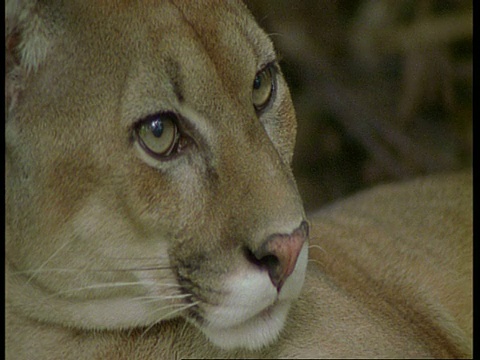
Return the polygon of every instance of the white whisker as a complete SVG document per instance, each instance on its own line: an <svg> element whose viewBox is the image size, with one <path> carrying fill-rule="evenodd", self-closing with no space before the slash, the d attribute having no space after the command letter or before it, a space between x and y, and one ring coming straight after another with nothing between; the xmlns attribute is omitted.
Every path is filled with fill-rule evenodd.
<svg viewBox="0 0 480 360"><path fill-rule="evenodd" d="M321 262L313 259L308 259L308 262L311 262L316 264L322 267L325 265Z"/></svg>
<svg viewBox="0 0 480 360"><path fill-rule="evenodd" d="M148 260L153 261L157 261L161 259L165 259L165 257L168 261L168 255L166 255L158 254L158 255L150 257L122 257L106 256L106 258L110 259L128 261L146 261Z"/></svg>
<svg viewBox="0 0 480 360"><path fill-rule="evenodd" d="M133 271L131 272L140 271L163 270L169 270L172 268L168 266L158 266L154 265L146 267L118 268L120 269L108 269L82 268L72 268L68 269L62 268L42 268L43 264L42 266L36 269L15 271L11 273L15 275L29 274L33 275L27 280L27 284L35 275L42 273L60 273L65 272L63 273L96 272L114 272Z"/></svg>
<svg viewBox="0 0 480 360"><path fill-rule="evenodd" d="M139 297L134 299L137 300L145 300L142 302L146 303L149 303L158 301L167 300L178 299L182 299L187 298L193 296L190 294L181 294L177 295L173 295L165 296L158 295L160 296L155 296Z"/></svg>
<svg viewBox="0 0 480 360"><path fill-rule="evenodd" d="M317 249L325 253L327 253L325 249L324 249L320 246L318 245L312 244L307 247L310 249Z"/></svg>
<svg viewBox="0 0 480 360"><path fill-rule="evenodd" d="M95 289L109 288L120 287L137 286L142 285L147 285L151 286L156 284L153 282L141 281L137 281L139 282L125 282L107 283L103 283L91 285L88 286L71 289L60 291L45 298L46 299L60 295L65 294L69 294L86 290Z"/></svg>
<svg viewBox="0 0 480 360"><path fill-rule="evenodd" d="M284 37L285 35L286 34L275 32L271 32L273 33L269 33L268 36L271 37Z"/></svg>
<svg viewBox="0 0 480 360"><path fill-rule="evenodd" d="M180 307L182 308L191 304L177 303L172 303L174 304L169 304L164 306L155 308L148 314L149 316L163 310L171 308ZM169 315L171 313L167 313L162 319ZM177 310L173 310L176 311L180 311L178 308Z"/></svg>
<svg viewBox="0 0 480 360"><path fill-rule="evenodd" d="M177 288L181 287L181 285L174 283L157 283L155 282L153 283L155 287L159 286L160 287L177 287Z"/></svg>
<svg viewBox="0 0 480 360"><path fill-rule="evenodd" d="M197 305L198 305L199 301L193 303L185 305L183 304L172 304L171 307L178 306L183 306L180 308L172 311L164 315L155 322L149 326L147 328L142 334L139 339L143 338L146 333L154 326L165 319L170 317L170 316L175 314L186 310ZM163 308L156 309L155 312L168 308L169 307L161 307Z"/></svg>
<svg viewBox="0 0 480 360"><path fill-rule="evenodd" d="M59 252L74 240L70 240L63 243L63 245L61 246L53 252L53 254L49 256L45 262L28 278L26 284L29 284L31 280L35 277L35 275L43 269Z"/></svg>
<svg viewBox="0 0 480 360"><path fill-rule="evenodd" d="M184 334L186 329L189 325L190 324L186 321L184 321L184 323L183 327L179 333L182 334Z"/></svg>
<svg viewBox="0 0 480 360"><path fill-rule="evenodd" d="M149 266L139 267L128 268L113 270L101 270L104 271L142 271L161 270L170 270L173 268L170 266L166 266L153 265Z"/></svg>
<svg viewBox="0 0 480 360"><path fill-rule="evenodd" d="M31 270L29 270L15 271L11 273L15 275L30 274L44 273L51 272L77 272L80 270L78 269L69 269L55 268L51 268L43 269L39 268L37 269Z"/></svg>

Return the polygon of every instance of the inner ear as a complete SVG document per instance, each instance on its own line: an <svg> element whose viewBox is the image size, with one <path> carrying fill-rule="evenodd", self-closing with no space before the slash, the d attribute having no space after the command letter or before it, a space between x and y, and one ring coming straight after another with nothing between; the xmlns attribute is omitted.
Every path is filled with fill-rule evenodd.
<svg viewBox="0 0 480 360"><path fill-rule="evenodd" d="M5 112L5 121L8 121L9 115L17 100L22 87L23 79L25 74L20 65L21 60L19 47L21 40L21 36L19 31L14 31L6 36L5 41Z"/></svg>
<svg viewBox="0 0 480 360"><path fill-rule="evenodd" d="M5 9L5 88L6 122L18 100L23 86L24 86L27 75L34 73L44 62L50 45L50 41L49 22L45 21L48 8L35 0L26 0L24 1L12 0L6 2Z"/></svg>
<svg viewBox="0 0 480 360"><path fill-rule="evenodd" d="M6 74L12 70L14 66L18 66L20 64L20 60L19 45L21 40L19 31L14 31L6 36L5 43L6 58L5 67Z"/></svg>

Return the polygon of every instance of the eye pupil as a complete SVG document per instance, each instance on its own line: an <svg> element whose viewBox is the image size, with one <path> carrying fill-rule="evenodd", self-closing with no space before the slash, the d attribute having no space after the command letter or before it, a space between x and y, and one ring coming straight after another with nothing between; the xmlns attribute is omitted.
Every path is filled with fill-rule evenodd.
<svg viewBox="0 0 480 360"><path fill-rule="evenodd" d="M152 121L150 125L150 129L153 135L157 138L161 137L164 131L164 127L163 123L160 119L156 119Z"/></svg>
<svg viewBox="0 0 480 360"><path fill-rule="evenodd" d="M256 90L260 89L260 88L262 84L262 80L260 75L257 75L254 80L253 87Z"/></svg>

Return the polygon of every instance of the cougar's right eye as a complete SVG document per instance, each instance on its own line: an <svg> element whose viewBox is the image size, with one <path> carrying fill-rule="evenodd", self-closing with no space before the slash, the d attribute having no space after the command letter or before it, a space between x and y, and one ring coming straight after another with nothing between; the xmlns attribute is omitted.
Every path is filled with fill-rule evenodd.
<svg viewBox="0 0 480 360"><path fill-rule="evenodd" d="M135 128L136 137L138 142L143 149L152 156L157 158L168 157L177 149L180 138L180 134L176 122L176 115L172 113L160 113L148 117L138 123Z"/></svg>
<svg viewBox="0 0 480 360"><path fill-rule="evenodd" d="M274 91L274 72L273 65L270 65L257 73L253 83L252 96L252 102L257 112L263 110L269 103L271 98Z"/></svg>

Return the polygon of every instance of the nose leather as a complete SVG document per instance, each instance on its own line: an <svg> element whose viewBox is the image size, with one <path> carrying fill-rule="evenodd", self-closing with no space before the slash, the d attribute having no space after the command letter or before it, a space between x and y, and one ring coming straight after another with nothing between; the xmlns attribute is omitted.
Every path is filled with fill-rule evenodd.
<svg viewBox="0 0 480 360"><path fill-rule="evenodd" d="M287 278L291 275L295 268L299 255L304 244L308 237L308 223L304 221L301 225L290 234L274 234L269 236L266 240L257 250L252 252L260 266L266 268L270 277L271 281L278 291L280 291Z"/></svg>

